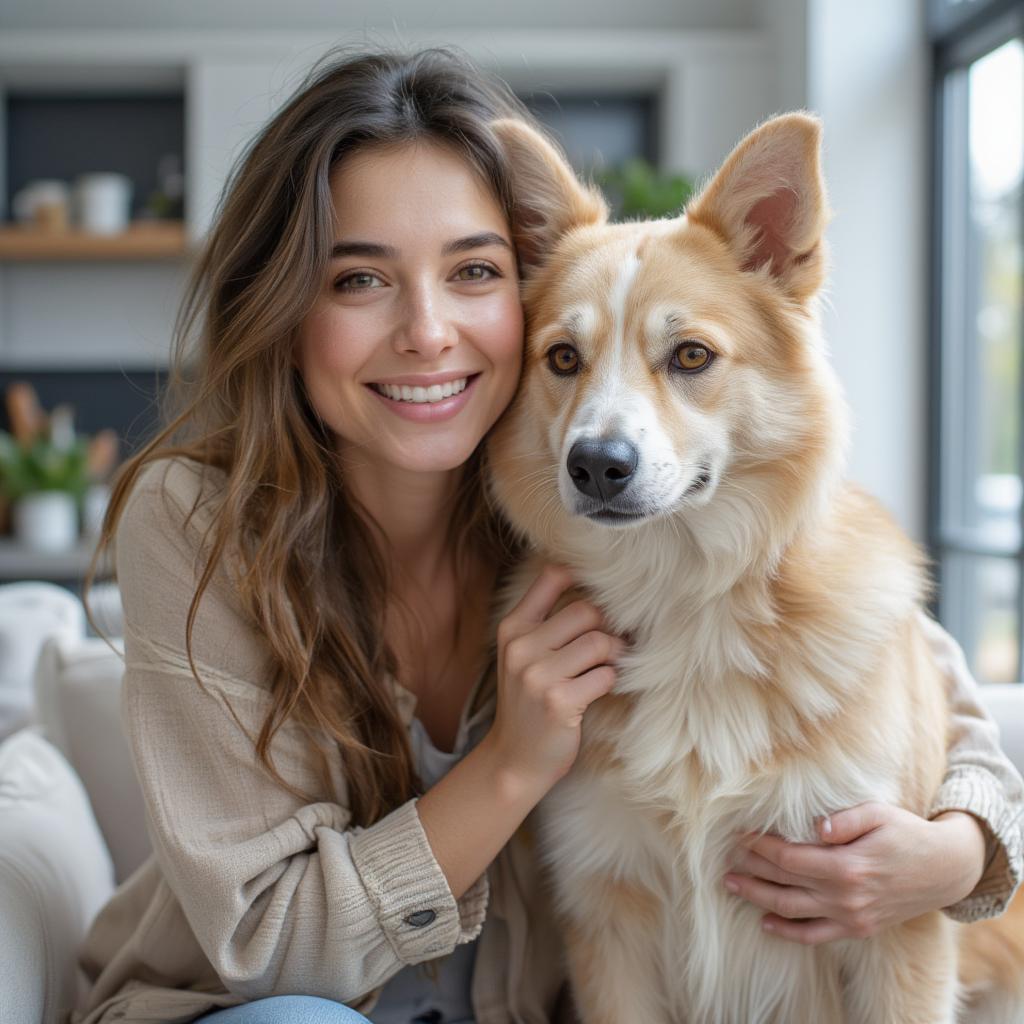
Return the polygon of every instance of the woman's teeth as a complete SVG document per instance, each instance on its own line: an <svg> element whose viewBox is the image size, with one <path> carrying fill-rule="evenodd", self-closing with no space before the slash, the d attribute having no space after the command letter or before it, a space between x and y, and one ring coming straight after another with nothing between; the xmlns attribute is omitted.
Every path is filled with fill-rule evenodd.
<svg viewBox="0 0 1024 1024"><path fill-rule="evenodd" d="M468 378L462 378L439 385L433 385L429 387L381 384L375 383L371 385L379 393L392 400L410 402L418 404L439 402L463 391L467 387Z"/></svg>

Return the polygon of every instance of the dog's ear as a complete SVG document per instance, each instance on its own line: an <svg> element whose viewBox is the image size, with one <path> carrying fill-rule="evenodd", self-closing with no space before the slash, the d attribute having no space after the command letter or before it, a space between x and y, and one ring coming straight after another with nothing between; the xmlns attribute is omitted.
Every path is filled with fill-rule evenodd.
<svg viewBox="0 0 1024 1024"><path fill-rule="evenodd" d="M581 182L558 150L544 136L522 120L507 118L493 122L492 127L503 147L512 177L515 206L513 213L513 234L523 272L527 275L545 262L554 243L569 230L577 227L606 222L608 215L608 207L599 189Z"/></svg>
<svg viewBox="0 0 1024 1024"><path fill-rule="evenodd" d="M821 287L827 269L823 233L828 220L827 200L821 169L821 125L819 119L800 112L774 117L744 138L701 194L687 206L687 221L710 228L730 245L745 272L766 266L782 288L799 301L807 300Z"/></svg>

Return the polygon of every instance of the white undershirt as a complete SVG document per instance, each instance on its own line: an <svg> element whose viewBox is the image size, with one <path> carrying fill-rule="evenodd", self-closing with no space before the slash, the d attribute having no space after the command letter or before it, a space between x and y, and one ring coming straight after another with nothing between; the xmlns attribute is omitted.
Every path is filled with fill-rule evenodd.
<svg viewBox="0 0 1024 1024"><path fill-rule="evenodd" d="M423 963L404 967L384 985L379 1001L369 1015L369 1019L376 1024L474 1024L470 995L472 974L477 944L475 940L457 946L449 956L431 961L439 973L435 983L425 972ZM410 729L410 740L413 757L423 785L429 789L464 756L467 740L467 721L461 722L452 753L443 752L434 746L425 728L417 717L412 717Z"/></svg>

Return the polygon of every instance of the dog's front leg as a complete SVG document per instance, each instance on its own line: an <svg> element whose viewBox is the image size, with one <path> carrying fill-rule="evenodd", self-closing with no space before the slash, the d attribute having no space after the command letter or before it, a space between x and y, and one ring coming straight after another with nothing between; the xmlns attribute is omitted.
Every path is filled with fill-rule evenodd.
<svg viewBox="0 0 1024 1024"><path fill-rule="evenodd" d="M661 968L660 938L663 932L660 902L650 891L639 885L605 879L594 879L579 888L576 902L564 923L570 975L579 1015L583 1024L683 1024L670 1018Z"/></svg>
<svg viewBox="0 0 1024 1024"><path fill-rule="evenodd" d="M953 1024L956 1018L956 942L952 922L937 911L886 930L873 938L836 943L844 984L844 1000L849 1024Z"/></svg>

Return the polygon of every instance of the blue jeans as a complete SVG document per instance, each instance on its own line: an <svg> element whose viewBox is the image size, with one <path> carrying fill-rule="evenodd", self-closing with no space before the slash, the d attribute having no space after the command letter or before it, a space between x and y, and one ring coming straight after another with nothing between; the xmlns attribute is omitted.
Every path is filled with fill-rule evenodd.
<svg viewBox="0 0 1024 1024"><path fill-rule="evenodd" d="M356 1011L342 1004L325 998L301 995L283 995L256 1000L248 1003L209 1013L198 1019L203 1024L369 1024L368 1019Z"/></svg>

